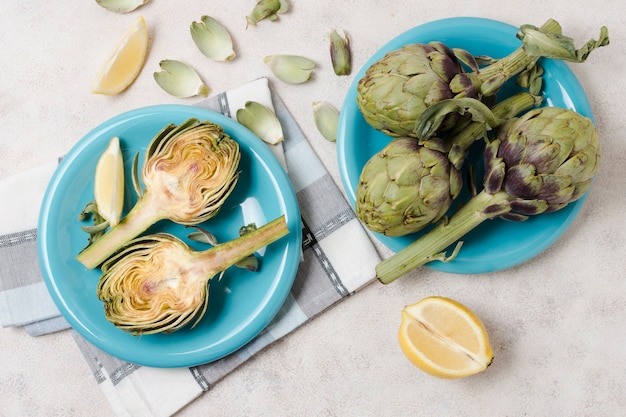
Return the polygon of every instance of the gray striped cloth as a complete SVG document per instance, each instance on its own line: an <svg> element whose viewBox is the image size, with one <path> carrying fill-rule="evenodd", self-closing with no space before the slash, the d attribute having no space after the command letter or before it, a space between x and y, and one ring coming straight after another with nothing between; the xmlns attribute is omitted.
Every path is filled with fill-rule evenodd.
<svg viewBox="0 0 626 417"><path fill-rule="evenodd" d="M93 346L73 330L67 331L76 342L95 378L116 414L120 416L168 416L174 414L256 353L372 281L375 275L374 268L380 259L368 235L279 97L273 93L266 78L261 78L240 87L212 97L196 105L216 111L230 117L250 99L272 107L281 122L286 140L272 150L284 166L295 189L301 212L303 228L303 255L293 287L283 307L264 331L241 349L215 362L189 368L155 368L140 366L119 360ZM37 262L36 229L38 210L46 185L59 161L53 162L0 182L0 194L10 194L4 190L28 190L18 204L3 208L0 223L0 322L3 327L22 326L33 336L64 330L69 328L48 294Z"/></svg>

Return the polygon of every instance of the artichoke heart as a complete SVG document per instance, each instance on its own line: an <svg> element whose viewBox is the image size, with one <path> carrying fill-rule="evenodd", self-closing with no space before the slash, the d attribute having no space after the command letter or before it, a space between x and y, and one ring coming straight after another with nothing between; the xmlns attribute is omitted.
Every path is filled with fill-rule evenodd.
<svg viewBox="0 0 626 417"><path fill-rule="evenodd" d="M142 172L142 178L145 189L136 203L124 218L97 241L81 252L76 258L90 270L98 266L124 244L140 234L157 221L167 219L183 225L195 225L216 215L233 190L238 179L238 167L241 155L238 143L225 133L222 127L214 123L191 118L178 125L170 124L163 128L153 139L146 150Z"/></svg>
<svg viewBox="0 0 626 417"><path fill-rule="evenodd" d="M184 327L193 321L195 325L204 315L208 306L209 292L208 283L213 277L262 248L286 235L288 231L284 215L273 221L238 238L204 251L193 251L183 241L172 235L165 233L158 233L137 238L131 241L116 254L102 265L102 273L97 290L97 296L104 304L105 317L118 328L136 335L173 332Z"/></svg>

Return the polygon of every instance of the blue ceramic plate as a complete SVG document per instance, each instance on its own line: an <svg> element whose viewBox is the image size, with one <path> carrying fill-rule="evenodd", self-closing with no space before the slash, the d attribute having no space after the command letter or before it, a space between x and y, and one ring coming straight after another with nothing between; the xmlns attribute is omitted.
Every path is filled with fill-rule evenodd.
<svg viewBox="0 0 626 417"><path fill-rule="evenodd" d="M368 68L388 52L410 43L426 43L430 41L440 41L451 47L464 48L474 55L486 55L496 58L506 56L522 44L515 36L518 28L496 21L481 18L461 17L435 21L413 28L390 41L368 60L356 76L347 94L341 113L337 141L338 163L343 184L351 204L355 204L355 194L362 168L370 158L387 144L391 138L371 128L363 118L356 104L356 86ZM456 273L484 273L506 269L528 260L545 250L561 236L577 216L585 200L586 196L557 212L536 216L522 223L516 223L499 220L487 221L464 237L464 245L456 258L449 263L433 262L427 266L442 271ZM575 76L564 62L551 60L541 60L545 72L543 93L546 105L572 109L592 119L591 108L582 88ZM415 240L423 231L415 234L399 237L389 237L375 233L376 237L391 250L397 252ZM515 92L517 87L511 81L499 94L499 99ZM461 195L459 199L469 197Z"/></svg>
<svg viewBox="0 0 626 417"><path fill-rule="evenodd" d="M237 350L262 331L280 309L290 290L299 264L302 240L299 207L292 187L284 171L276 159L260 140L249 131L231 119L207 110L181 105L162 105L142 108L122 114L102 124L82 138L63 160L49 183L42 205L39 222L39 250L41 267L48 289L62 314L79 333L100 349L123 360L142 365L157 367L184 367L210 362ZM116 328L104 318L103 305L96 297L96 289L100 274L99 269L87 270L74 258L87 243L87 236L82 230L76 216L93 197L93 179L97 160L113 136L120 137L127 173L131 172L132 159L137 152L143 153L150 140L168 123L180 123L190 117L211 121L218 124L239 143L242 152L239 181L217 216L201 225L223 242L236 238L240 226L253 222L261 226L285 213L290 234L265 248L261 258L261 269L255 273L233 267L228 269L221 280L211 280L209 307L203 319L193 328L185 328L170 334L145 335L136 337ZM148 231L166 231L177 235L196 249L208 249L206 245L190 242L186 237L192 230L163 220ZM134 190L127 174L126 211L131 207Z"/></svg>

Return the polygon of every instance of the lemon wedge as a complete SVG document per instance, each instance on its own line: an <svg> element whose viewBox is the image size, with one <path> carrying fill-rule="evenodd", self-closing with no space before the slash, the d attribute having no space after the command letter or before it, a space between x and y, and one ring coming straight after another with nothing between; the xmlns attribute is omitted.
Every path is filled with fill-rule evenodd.
<svg viewBox="0 0 626 417"><path fill-rule="evenodd" d="M92 86L92 93L96 94L111 95L118 94L132 84L140 72L144 64L146 56L148 43L148 37L145 19L139 15L125 32L111 55L100 70Z"/></svg>
<svg viewBox="0 0 626 417"><path fill-rule="evenodd" d="M402 311L402 320L398 335L399 343L403 352L414 365L431 374L443 378L461 378L476 374L484 370L492 363L493 353L485 327L477 315L459 302L443 297L433 296L425 298L414 304L406 306Z"/></svg>
<svg viewBox="0 0 626 417"><path fill-rule="evenodd" d="M118 137L113 137L109 143L107 148L100 157L96 166L94 185L94 196L98 211L103 218L109 222L109 226L113 227L119 223L121 218L124 200L124 171L123 158Z"/></svg>

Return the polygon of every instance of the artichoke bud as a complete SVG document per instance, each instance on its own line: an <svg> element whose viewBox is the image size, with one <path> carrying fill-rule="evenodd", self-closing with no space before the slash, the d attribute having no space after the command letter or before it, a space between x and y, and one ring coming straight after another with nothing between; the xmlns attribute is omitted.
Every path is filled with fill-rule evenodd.
<svg viewBox="0 0 626 417"><path fill-rule="evenodd" d="M383 150L376 154L367 162L362 171L356 194L356 212L358 217L370 230L390 236L400 236L420 230L429 224L442 218L461 188L462 184L461 175L450 164L445 153L420 145L415 138L400 137L389 143Z"/></svg>

